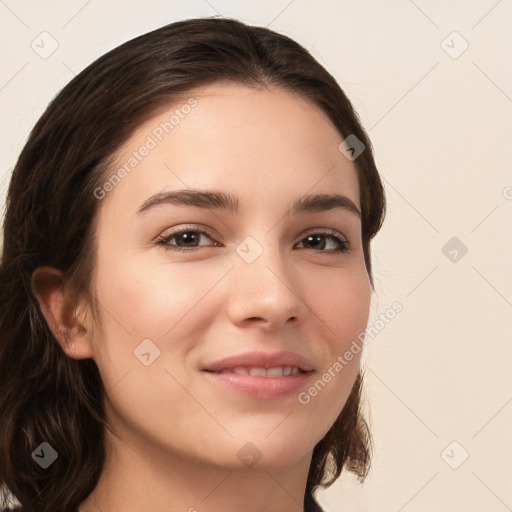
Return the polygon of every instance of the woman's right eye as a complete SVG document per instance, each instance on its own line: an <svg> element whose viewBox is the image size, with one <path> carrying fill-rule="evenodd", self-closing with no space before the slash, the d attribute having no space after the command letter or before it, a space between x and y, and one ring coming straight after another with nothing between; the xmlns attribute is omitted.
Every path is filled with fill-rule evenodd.
<svg viewBox="0 0 512 512"><path fill-rule="evenodd" d="M198 243L203 235L206 237L211 239L211 235L207 232L203 230L193 229L186 229L183 229L170 233L159 238L155 242L154 244L162 246L167 250L177 250L183 252L192 252L202 246L189 246L185 245L185 248L169 243L175 238L179 243L192 244ZM216 247L219 244L214 243Z"/></svg>

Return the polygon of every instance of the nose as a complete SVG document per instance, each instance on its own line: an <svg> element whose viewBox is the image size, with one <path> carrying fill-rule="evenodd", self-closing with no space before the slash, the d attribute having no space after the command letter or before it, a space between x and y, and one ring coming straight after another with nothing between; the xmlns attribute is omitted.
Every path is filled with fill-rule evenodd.
<svg viewBox="0 0 512 512"><path fill-rule="evenodd" d="M273 331L282 327L286 324L296 326L304 322L308 314L309 310L304 301L305 290L301 286L300 276L277 245L272 246L260 244L263 251L254 261L244 258L243 252L234 254L234 269L230 272L231 290L228 306L228 315L233 324L243 327L254 325L269 331Z"/></svg>

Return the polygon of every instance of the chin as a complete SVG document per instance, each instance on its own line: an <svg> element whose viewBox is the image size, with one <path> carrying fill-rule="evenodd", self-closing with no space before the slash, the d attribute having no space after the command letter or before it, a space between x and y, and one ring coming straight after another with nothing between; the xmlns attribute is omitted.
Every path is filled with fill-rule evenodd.
<svg viewBox="0 0 512 512"><path fill-rule="evenodd" d="M249 433L240 437L236 437L231 443L231 448L226 450L230 453L234 453L236 461L232 469L239 469L245 465L248 469L263 470L282 470L297 465L306 457L310 459L315 443L314 439L305 438L303 432L298 431L293 433L288 430L283 429L280 433L277 430L267 437L268 431L263 434L259 430L259 433L251 436ZM231 464L234 460L230 458Z"/></svg>

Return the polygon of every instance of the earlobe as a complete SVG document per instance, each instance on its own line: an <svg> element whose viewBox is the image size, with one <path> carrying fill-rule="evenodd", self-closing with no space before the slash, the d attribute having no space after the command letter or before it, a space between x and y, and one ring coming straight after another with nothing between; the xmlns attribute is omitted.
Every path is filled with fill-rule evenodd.
<svg viewBox="0 0 512 512"><path fill-rule="evenodd" d="M32 291L38 302L42 313L51 331L67 356L76 359L92 358L93 354L90 338L91 329L81 323L77 316L77 303L67 295L62 271L52 267L38 267L32 274L31 283Z"/></svg>

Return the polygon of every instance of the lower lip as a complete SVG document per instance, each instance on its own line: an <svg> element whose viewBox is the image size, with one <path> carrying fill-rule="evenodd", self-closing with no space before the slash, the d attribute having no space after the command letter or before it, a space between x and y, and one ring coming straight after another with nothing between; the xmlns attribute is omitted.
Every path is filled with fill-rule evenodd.
<svg viewBox="0 0 512 512"><path fill-rule="evenodd" d="M294 375L279 377L267 377L238 374L219 374L214 372L202 371L209 379L225 387L236 391L250 397L262 399L274 399L284 397L297 392L303 388L314 372L301 373Z"/></svg>

